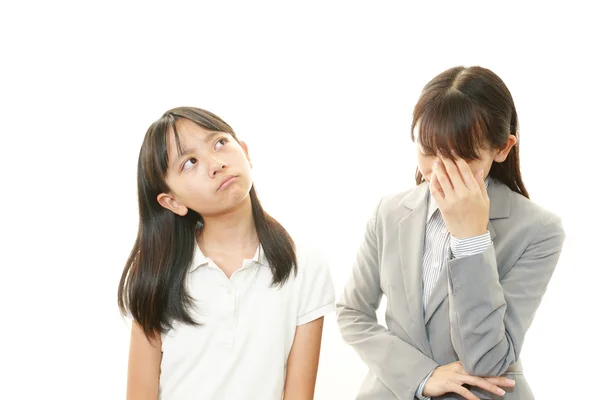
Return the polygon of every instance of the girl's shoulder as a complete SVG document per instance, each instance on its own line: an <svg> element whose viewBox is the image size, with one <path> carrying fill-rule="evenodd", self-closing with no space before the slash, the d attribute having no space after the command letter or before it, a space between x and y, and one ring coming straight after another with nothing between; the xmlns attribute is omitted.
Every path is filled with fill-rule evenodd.
<svg viewBox="0 0 600 400"><path fill-rule="evenodd" d="M331 275L329 258L321 246L307 241L295 241L297 254L297 274L294 279L294 287L293 291L296 297L296 304L298 304L298 312L297 325L301 325L317 318L321 317L330 312L334 311L335 295L335 291Z"/></svg>

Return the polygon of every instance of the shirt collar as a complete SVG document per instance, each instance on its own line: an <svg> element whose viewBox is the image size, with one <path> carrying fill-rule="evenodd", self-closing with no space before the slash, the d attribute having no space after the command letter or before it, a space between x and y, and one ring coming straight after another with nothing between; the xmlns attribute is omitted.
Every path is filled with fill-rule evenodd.
<svg viewBox="0 0 600 400"><path fill-rule="evenodd" d="M438 208L438 206L435 200L429 191L428 200L428 208L427 217L427 221L428 223L435 212ZM484 182L486 189L488 188L490 178L488 174L488 176Z"/></svg>
<svg viewBox="0 0 600 400"><path fill-rule="evenodd" d="M192 262L189 271L190 273L194 271L200 267L208 265L210 259L203 254L197 242L198 241L194 241L194 253ZM260 243L252 259L244 260L244 265L246 261L248 261L264 266L268 266L267 259L261 244Z"/></svg>

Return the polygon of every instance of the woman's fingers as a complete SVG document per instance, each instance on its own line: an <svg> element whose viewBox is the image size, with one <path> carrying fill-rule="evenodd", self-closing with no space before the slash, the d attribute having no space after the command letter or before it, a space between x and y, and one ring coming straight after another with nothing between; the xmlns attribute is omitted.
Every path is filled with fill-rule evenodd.
<svg viewBox="0 0 600 400"><path fill-rule="evenodd" d="M472 386L476 386L487 391L494 393L501 396L505 395L505 391L499 387L485 379L480 377L468 375L463 375L463 383L466 383Z"/></svg>
<svg viewBox="0 0 600 400"><path fill-rule="evenodd" d="M489 382L495 385L505 387L514 387L515 385L515 381L504 377L486 377L482 379L484 379Z"/></svg>
<svg viewBox="0 0 600 400"><path fill-rule="evenodd" d="M457 165L453 159L450 159L440 156L440 160L441 160L445 168L447 174L454 189L457 193L461 193L466 192L467 188L464 182L459 169Z"/></svg>
<svg viewBox="0 0 600 400"><path fill-rule="evenodd" d="M426 382L423 391L424 396L436 397L451 392L456 393L468 400L480 400L477 396L464 386L465 384L473 387L477 387L487 392L494 393L502 397L506 392L498 386L509 387L513 387L516 383L509 379L502 377L481 377L469 375L465 370L461 362L457 361L452 363L437 367Z"/></svg>
<svg viewBox="0 0 600 400"><path fill-rule="evenodd" d="M434 165L434 176L435 174L437 179L442 189L444 194L444 198L452 198L454 193L453 192L453 187L449 177L448 177L441 161L436 161Z"/></svg>
<svg viewBox="0 0 600 400"><path fill-rule="evenodd" d="M466 388L465 387L458 384L452 384L451 389L453 392L458 394L468 400L481 400Z"/></svg>
<svg viewBox="0 0 600 400"><path fill-rule="evenodd" d="M457 157L455 160L455 164L460 172L461 176L466 187L470 190L476 190L478 187L478 181L467 162L463 159Z"/></svg>
<svg viewBox="0 0 600 400"><path fill-rule="evenodd" d="M437 174L435 172L431 174L431 178L429 186L430 191L432 195L436 200L437 201L436 195L440 196L443 200L444 196L444 193L439 181L437 178Z"/></svg>

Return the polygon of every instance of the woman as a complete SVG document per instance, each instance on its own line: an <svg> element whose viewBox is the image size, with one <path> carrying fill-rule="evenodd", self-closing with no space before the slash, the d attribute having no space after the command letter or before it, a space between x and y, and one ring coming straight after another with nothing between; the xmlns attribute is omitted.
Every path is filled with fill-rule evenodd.
<svg viewBox="0 0 600 400"><path fill-rule="evenodd" d="M349 281L337 306L339 326L343 337L357 352L370 369L357 399L409 399L416 398L455 399L534 399L518 360L525 336L557 263L565 235L559 218L530 201L521 177L519 165L517 113L509 90L498 76L488 69L456 67L441 73L425 86L413 113L412 138L416 142L418 161L416 188L393 196L383 198L369 222ZM386 328L378 324L375 312L384 293L387 297Z"/></svg>

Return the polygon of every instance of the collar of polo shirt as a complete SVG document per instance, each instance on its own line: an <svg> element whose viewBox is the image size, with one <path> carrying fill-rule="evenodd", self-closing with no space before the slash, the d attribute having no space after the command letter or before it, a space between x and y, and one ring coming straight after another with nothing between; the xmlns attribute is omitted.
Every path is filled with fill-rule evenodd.
<svg viewBox="0 0 600 400"><path fill-rule="evenodd" d="M194 250L194 254L191 266L188 272L190 273L194 271L200 267L208 265L209 258L204 255L196 242L195 243ZM252 259L247 261L251 261L259 265L268 267L268 262L265 254L261 244L259 245Z"/></svg>

